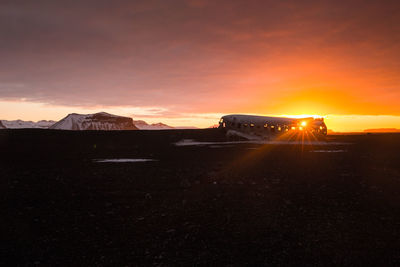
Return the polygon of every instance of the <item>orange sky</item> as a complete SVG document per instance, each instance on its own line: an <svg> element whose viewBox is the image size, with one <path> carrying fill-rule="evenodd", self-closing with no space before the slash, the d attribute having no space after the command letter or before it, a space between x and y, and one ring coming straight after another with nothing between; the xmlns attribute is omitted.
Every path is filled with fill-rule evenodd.
<svg viewBox="0 0 400 267"><path fill-rule="evenodd" d="M230 113L281 115L317 114L326 117L328 128L339 131L361 131L367 128L400 128L400 4L396 1L256 1L213 1L201 0L164 2L160 0L137 2L121 1L108 2L87 0L71 4L68 0L57 5L50 1L22 1L17 4L13 1L5 1L0 4L0 32L5 33L0 44L0 119L20 119L31 120L50 119L57 120L72 112L90 113L104 111L153 122L161 121L173 125L185 125L205 127L215 124L219 116Z"/></svg>

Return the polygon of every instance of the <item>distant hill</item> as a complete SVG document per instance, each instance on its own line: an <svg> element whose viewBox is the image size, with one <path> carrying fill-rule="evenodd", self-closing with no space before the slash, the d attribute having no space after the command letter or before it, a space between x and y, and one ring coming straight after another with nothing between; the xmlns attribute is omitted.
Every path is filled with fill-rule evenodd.
<svg viewBox="0 0 400 267"><path fill-rule="evenodd" d="M175 128L168 125L164 124L160 122L160 123L149 124L142 120L134 120L133 122L136 127L141 130L156 130L169 129L173 129Z"/></svg>
<svg viewBox="0 0 400 267"><path fill-rule="evenodd" d="M58 122L50 120L41 120L37 122L18 120L0 120L0 129L5 128L13 129L34 128L48 129L75 130L150 130L180 129L194 129L197 127L173 127L160 122L158 123L149 124L142 120L132 120L132 118L115 115L103 112L92 114L83 114L71 113Z"/></svg>
<svg viewBox="0 0 400 267"><path fill-rule="evenodd" d="M202 129L194 126L193 126L176 126L172 128L177 129Z"/></svg>
<svg viewBox="0 0 400 267"><path fill-rule="evenodd" d="M50 129L67 130L139 130L134 124L132 118L119 116L110 114L103 112L92 114L78 114L74 113L70 114L63 119L51 126Z"/></svg>
<svg viewBox="0 0 400 267"><path fill-rule="evenodd" d="M30 121L16 120L2 120L1 122L5 128L14 129L33 128L39 128L44 129L48 128L53 125L57 121L47 120L41 120L37 122Z"/></svg>
<svg viewBox="0 0 400 267"><path fill-rule="evenodd" d="M374 129L368 129L364 130L364 132L371 133L400 133L400 129L394 128L378 128Z"/></svg>

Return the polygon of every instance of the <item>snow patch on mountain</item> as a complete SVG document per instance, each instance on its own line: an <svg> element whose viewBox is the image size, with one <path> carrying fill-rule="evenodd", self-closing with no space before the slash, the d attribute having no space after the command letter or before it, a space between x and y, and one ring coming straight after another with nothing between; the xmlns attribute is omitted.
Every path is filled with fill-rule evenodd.
<svg viewBox="0 0 400 267"><path fill-rule="evenodd" d="M2 123L2 121L0 121L0 129L5 129L6 128Z"/></svg>
<svg viewBox="0 0 400 267"><path fill-rule="evenodd" d="M50 129L69 130L135 130L139 129L134 125L132 118L119 116L102 112L98 113L92 114L78 114L74 113L70 114L63 119L51 126Z"/></svg>
<svg viewBox="0 0 400 267"><path fill-rule="evenodd" d="M141 130L160 130L169 129L173 129L175 128L168 125L164 124L160 122L160 123L149 124L142 120L134 120L133 122L136 127Z"/></svg>
<svg viewBox="0 0 400 267"><path fill-rule="evenodd" d="M5 127L6 128L14 129L33 128L37 128L46 129L53 125L53 124L57 122L50 120L42 120L35 122L31 121L15 120L3 120L1 121Z"/></svg>

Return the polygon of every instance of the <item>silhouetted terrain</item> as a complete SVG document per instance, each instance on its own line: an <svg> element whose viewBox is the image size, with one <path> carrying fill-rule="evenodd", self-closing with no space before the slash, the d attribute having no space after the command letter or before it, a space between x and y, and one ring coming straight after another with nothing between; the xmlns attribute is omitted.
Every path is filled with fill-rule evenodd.
<svg viewBox="0 0 400 267"><path fill-rule="evenodd" d="M28 130L0 130L0 186L2 202L0 228L2 239L0 265L87 265L140 265L178 266L183 265L231 266L248 265L375 265L386 266L399 264L400 230L400 134L328 136L328 141L311 145L290 144L220 143L226 139L217 129L148 131L69 131L32 129ZM130 163L99 163L93 159L122 159L153 159L158 161ZM182 142L184 146L174 144L185 139L214 143L191 145L191 141Z"/></svg>
<svg viewBox="0 0 400 267"><path fill-rule="evenodd" d="M400 129L392 128L378 128L376 129L368 129L364 130L364 132L377 133L399 133L400 131Z"/></svg>

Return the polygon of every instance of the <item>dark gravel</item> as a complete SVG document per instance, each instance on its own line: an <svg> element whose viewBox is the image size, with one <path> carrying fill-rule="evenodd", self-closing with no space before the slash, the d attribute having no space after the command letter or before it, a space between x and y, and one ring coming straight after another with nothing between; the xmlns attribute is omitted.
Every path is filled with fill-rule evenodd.
<svg viewBox="0 0 400 267"><path fill-rule="evenodd" d="M400 134L328 136L328 146L310 145L265 145L249 144L176 147L174 143L183 139L193 139L199 141L222 141L225 137L216 129L201 130L132 131L110 132L85 132L41 130L0 130L0 222L1 248L0 265L133 266L186 266L301 265L332 266L366 265L390 266L400 264ZM92 159L109 159L114 158L151 158L159 161L138 163L95 163ZM337 152L312 152L330 149Z"/></svg>

